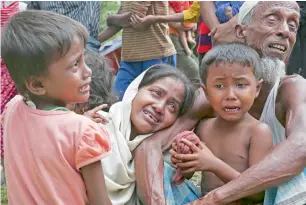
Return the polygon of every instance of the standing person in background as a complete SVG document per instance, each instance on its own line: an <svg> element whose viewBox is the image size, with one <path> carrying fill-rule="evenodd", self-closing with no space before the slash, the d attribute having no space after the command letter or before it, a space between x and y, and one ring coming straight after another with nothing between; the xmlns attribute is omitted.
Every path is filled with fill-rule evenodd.
<svg viewBox="0 0 306 205"><path fill-rule="evenodd" d="M166 63L176 67L176 52L174 47L168 34L170 29L166 23L156 23L140 29L132 27L123 28L122 41L122 50L120 67L115 81L114 90L121 100L129 84L140 74L151 66L160 63ZM168 15L168 2L164 1L147 1L143 2L131 1L122 1L119 12L117 13L126 13L130 12L139 16L144 17L150 15ZM126 21L126 19L118 19L116 14L108 17L108 26L114 26L120 29L122 28L122 21Z"/></svg>
<svg viewBox="0 0 306 205"><path fill-rule="evenodd" d="M189 46L190 43L192 47L193 45L197 44L196 43L193 38L193 36L194 32L193 32L195 25L192 23L188 23L190 24L177 24L172 26L172 28L174 29L171 29L171 25L169 26L170 28L170 32L171 33L177 34L179 37L182 45L187 55L190 56L192 53L191 49ZM186 1L183 2L179 1L169 1L169 12L170 14L175 13L180 13L184 10L186 10L191 6L192 2ZM171 30L176 29L178 30L176 31L171 31Z"/></svg>
<svg viewBox="0 0 306 205"><path fill-rule="evenodd" d="M101 3L98 1L32 1L28 3L27 9L43 10L50 11L64 15L65 15L79 22L86 27L87 31L88 31L89 35L87 43L87 48L95 52L98 52L101 45L97 39L99 31L100 11L101 7Z"/></svg>
<svg viewBox="0 0 306 205"><path fill-rule="evenodd" d="M155 16L152 15L144 17L140 17L136 15L133 15L131 19L132 19L132 25L137 28L147 27L148 26L155 23L172 23L169 25L175 25L174 22L195 23L200 22L198 25L198 50L199 56L199 60L200 62L204 54L210 50L211 46L210 31L206 24L203 23L200 11L200 2L198 1L194 1L188 9L180 13L173 13L169 15L165 16L159 16L155 15ZM201 2L201 6L202 8L202 4Z"/></svg>
<svg viewBox="0 0 306 205"><path fill-rule="evenodd" d="M194 27L195 23L182 24L184 23L169 23L170 33L170 37L174 45L177 52L177 65L178 69L182 70L189 79L198 87L200 86L199 69L199 64L198 60L189 47L189 43L192 47L195 43L190 43L189 37L191 37L192 28ZM188 1L181 2L179 1L169 1L169 15L182 12L190 7L192 3Z"/></svg>
<svg viewBox="0 0 306 205"><path fill-rule="evenodd" d="M223 1L202 1L201 4L201 14L203 19L206 23L208 27L211 31L210 34L213 38L213 44L218 44L235 40L234 28L237 24L237 14L239 11L239 9L243 3L242 1L230 1L232 2L227 1L221 2ZM230 23L223 24L228 21Z"/></svg>
<svg viewBox="0 0 306 205"><path fill-rule="evenodd" d="M201 65L201 63L204 56L212 47L211 38L209 35L210 31L206 24L203 20L201 16L199 17L199 21L197 25L198 36L197 37L197 49L199 64L200 67Z"/></svg>

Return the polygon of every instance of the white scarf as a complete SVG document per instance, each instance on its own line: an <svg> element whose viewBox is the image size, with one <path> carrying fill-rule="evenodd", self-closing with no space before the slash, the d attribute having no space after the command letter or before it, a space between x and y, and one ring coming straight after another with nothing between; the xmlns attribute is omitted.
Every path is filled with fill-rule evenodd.
<svg viewBox="0 0 306 205"><path fill-rule="evenodd" d="M113 205L122 205L126 204L131 205L137 205L141 203L136 193L135 172L133 151L143 140L151 135L151 134L137 136L132 141L130 140L131 128L131 122L130 118L132 105L132 101L138 92L138 85L144 74L143 74L136 78L126 91L125 97L122 102L119 102L110 107L109 113L101 112L109 121L106 125L102 125L108 132L110 137L112 152L109 156L102 159L102 163L108 195Z"/></svg>

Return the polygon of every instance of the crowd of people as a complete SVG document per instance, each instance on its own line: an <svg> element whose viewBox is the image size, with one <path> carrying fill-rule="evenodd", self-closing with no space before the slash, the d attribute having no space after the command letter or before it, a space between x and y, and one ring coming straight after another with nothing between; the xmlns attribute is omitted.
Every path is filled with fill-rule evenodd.
<svg viewBox="0 0 306 205"><path fill-rule="evenodd" d="M9 204L54 204L179 205L187 204L208 205L230 204L297 205L306 205L306 104L305 21L305 2L229 1L122 1L117 13L108 16L106 29L99 33L99 26L101 2L87 2L83 1L9 2L3 1L1 5L1 162L3 169L1 183L6 183ZM114 76L109 59L99 53L100 45L122 30L122 54L118 72ZM201 173L200 190L190 179L196 171ZM185 131L191 131L188 139L179 134ZM180 180L173 179L177 170L181 173Z"/></svg>

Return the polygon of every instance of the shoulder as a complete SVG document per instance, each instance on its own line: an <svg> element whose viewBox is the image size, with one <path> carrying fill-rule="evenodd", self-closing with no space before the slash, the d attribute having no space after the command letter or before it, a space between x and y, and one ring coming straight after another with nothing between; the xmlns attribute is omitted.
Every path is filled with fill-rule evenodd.
<svg viewBox="0 0 306 205"><path fill-rule="evenodd" d="M254 123L251 127L250 125L251 141L251 142L255 142L253 141L260 142L262 144L272 144L272 134L270 129L268 125L262 122L256 121L258 122Z"/></svg>
<svg viewBox="0 0 306 205"><path fill-rule="evenodd" d="M210 131L207 131L210 129L211 125L215 119L216 118L207 118L209 119L204 119L200 120L200 121L197 125L195 129L195 133L199 136L201 136Z"/></svg>
<svg viewBox="0 0 306 205"><path fill-rule="evenodd" d="M250 131L253 133L259 133L257 134L263 133L271 131L270 130L269 126L265 123L257 121L256 123L252 123L254 124L250 127Z"/></svg>
<svg viewBox="0 0 306 205"><path fill-rule="evenodd" d="M284 77L281 81L278 92L279 93L282 106L286 108L291 108L296 105L301 105L301 103L306 103L306 90L305 92L306 85L306 81L302 76L298 75L291 75Z"/></svg>

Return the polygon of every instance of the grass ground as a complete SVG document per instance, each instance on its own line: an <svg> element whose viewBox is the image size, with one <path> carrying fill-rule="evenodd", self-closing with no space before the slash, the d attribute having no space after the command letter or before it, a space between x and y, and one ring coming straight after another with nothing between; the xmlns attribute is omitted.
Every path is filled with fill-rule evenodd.
<svg viewBox="0 0 306 205"><path fill-rule="evenodd" d="M6 186L5 185L1 185L1 205L7 205L8 203L7 197Z"/></svg>

